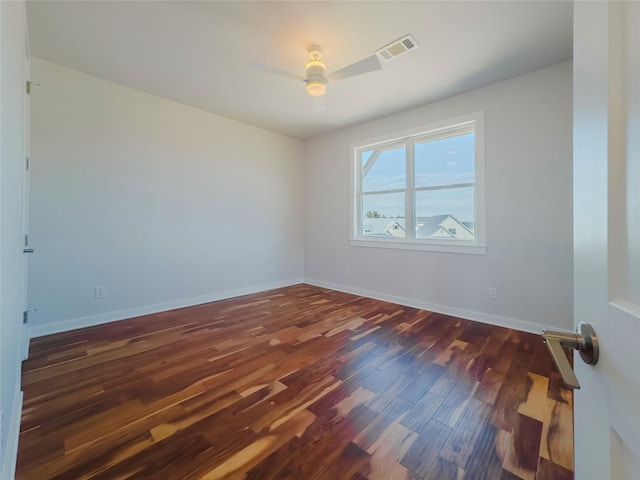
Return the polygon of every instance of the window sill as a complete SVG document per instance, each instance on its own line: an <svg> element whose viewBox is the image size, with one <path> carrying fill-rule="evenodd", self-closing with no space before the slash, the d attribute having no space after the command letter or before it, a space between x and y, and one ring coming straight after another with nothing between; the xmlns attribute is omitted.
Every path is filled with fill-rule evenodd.
<svg viewBox="0 0 640 480"><path fill-rule="evenodd" d="M482 255L486 255L487 247L483 245L455 242L457 243L426 242L390 240L350 239L350 246L381 248L420 251L426 251L446 253Z"/></svg>

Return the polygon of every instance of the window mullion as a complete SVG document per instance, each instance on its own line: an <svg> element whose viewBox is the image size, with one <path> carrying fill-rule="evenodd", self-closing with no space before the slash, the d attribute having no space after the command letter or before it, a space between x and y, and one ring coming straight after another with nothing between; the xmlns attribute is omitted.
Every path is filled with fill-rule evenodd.
<svg viewBox="0 0 640 480"><path fill-rule="evenodd" d="M392 193L404 193L406 189L407 188L397 188L399 189L383 190L375 190L363 192L361 192L361 196Z"/></svg>
<svg viewBox="0 0 640 480"><path fill-rule="evenodd" d="M430 191L434 190L453 189L458 188L475 187L475 182L466 182L468 183L451 184L439 185L435 186L417 187L413 189L416 191Z"/></svg>
<svg viewBox="0 0 640 480"><path fill-rule="evenodd" d="M356 184L357 191L357 195L358 201L356 214L357 216L355 237L361 236L363 231L362 221L363 213L363 191L362 193L363 171L362 158L363 150L359 149L357 156L357 186Z"/></svg>
<svg viewBox="0 0 640 480"><path fill-rule="evenodd" d="M406 157L406 186L407 186L405 194L405 237L409 239L415 238L415 210L414 206L415 198L414 192L415 184L414 168L415 146L415 140L408 140L405 145Z"/></svg>

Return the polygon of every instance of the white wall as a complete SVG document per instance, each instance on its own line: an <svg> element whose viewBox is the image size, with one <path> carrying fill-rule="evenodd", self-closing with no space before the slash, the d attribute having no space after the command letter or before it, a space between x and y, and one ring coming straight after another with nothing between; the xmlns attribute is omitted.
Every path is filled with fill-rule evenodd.
<svg viewBox="0 0 640 480"><path fill-rule="evenodd" d="M304 249L304 279L315 283L483 321L536 331L543 326L570 328L572 320L571 121L571 63L563 63L475 91L308 141L304 149L301 142L101 80L45 61L33 59L32 77L43 85L32 94L32 179L31 232L36 253L30 262L29 307L39 309L30 322L32 334L39 335L301 281ZM487 256L389 250L348 246L350 145L357 141L482 110L485 114L487 199ZM106 298L94 299L94 287L105 286ZM497 288L498 300L488 299L488 287Z"/></svg>
<svg viewBox="0 0 640 480"><path fill-rule="evenodd" d="M537 332L544 326L572 328L572 70L569 61L474 91L311 140L306 144L305 280L309 282L492 323L506 325ZM349 210L352 204L349 192L350 144L390 133L477 112L485 111L486 213L487 255L470 255L380 249L349 246ZM488 287L497 288L497 300L488 299Z"/></svg>
<svg viewBox="0 0 640 480"><path fill-rule="evenodd" d="M0 431L0 479L13 479L21 408L20 376L21 344L23 331L22 314L24 303L24 256L22 251L23 194L22 189L25 152L25 70L26 60L25 37L26 19L24 2L0 2L0 106L0 327L0 412L3 419Z"/></svg>
<svg viewBox="0 0 640 480"><path fill-rule="evenodd" d="M31 258L28 293L30 307L39 309L29 322L33 336L216 299L302 281L303 266L303 146L302 142L102 80L34 57L32 64L32 78L42 84L31 97L31 235L36 252ZM95 286L106 287L106 298L95 299Z"/></svg>

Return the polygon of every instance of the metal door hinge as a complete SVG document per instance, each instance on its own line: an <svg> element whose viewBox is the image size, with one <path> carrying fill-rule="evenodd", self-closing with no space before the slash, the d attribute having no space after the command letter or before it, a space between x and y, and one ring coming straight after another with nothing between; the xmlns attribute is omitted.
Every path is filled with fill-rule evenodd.
<svg viewBox="0 0 640 480"><path fill-rule="evenodd" d="M35 82L27 81L26 84L26 92L27 94L31 94L31 86L40 86L40 84Z"/></svg>
<svg viewBox="0 0 640 480"><path fill-rule="evenodd" d="M25 170L29 171L30 169L30 159L31 158L27 157L25 159Z"/></svg>
<svg viewBox="0 0 640 480"><path fill-rule="evenodd" d="M28 247L29 245L29 234L25 234L24 239L24 247Z"/></svg>
<svg viewBox="0 0 640 480"><path fill-rule="evenodd" d="M28 309L30 310L25 310L23 313L23 324L27 324L28 323L29 313L37 311L37 309Z"/></svg>

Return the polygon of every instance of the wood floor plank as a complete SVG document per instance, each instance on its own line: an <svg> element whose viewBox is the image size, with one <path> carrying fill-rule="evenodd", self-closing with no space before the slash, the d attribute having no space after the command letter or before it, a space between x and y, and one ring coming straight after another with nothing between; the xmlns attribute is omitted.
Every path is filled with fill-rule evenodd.
<svg viewBox="0 0 640 480"><path fill-rule="evenodd" d="M320 468L328 463L331 463L354 438L358 431L363 430L376 417L376 413L369 409L365 406L361 405L352 411L346 419L332 423L328 429L330 433L326 435L319 440L314 442L304 456L295 456L290 459L291 470L301 478L309 479L316 478Z"/></svg>
<svg viewBox="0 0 640 480"><path fill-rule="evenodd" d="M502 449L496 448L499 430L489 423L485 423L480 432L469 462L466 469L464 479L467 480L488 480L499 479L502 475L503 470L504 452Z"/></svg>
<svg viewBox="0 0 640 480"><path fill-rule="evenodd" d="M279 479L297 478L293 474L289 465L292 456L300 453L306 450L304 442L296 437L291 440L278 449L263 460L257 465L247 471L245 475L246 480Z"/></svg>
<svg viewBox="0 0 640 480"><path fill-rule="evenodd" d="M428 392L431 387L438 379L444 371L444 367L436 364L432 364L426 369L399 394L399 397L414 403L418 401Z"/></svg>
<svg viewBox="0 0 640 480"><path fill-rule="evenodd" d="M573 412L571 406L563 402L558 402L548 399L546 414L543 420L543 425L541 437L540 456L569 470L573 470L573 449L571 432L573 431Z"/></svg>
<svg viewBox="0 0 640 480"><path fill-rule="evenodd" d="M454 427L467 404L474 394L479 382L475 381L469 377L464 377L459 380L454 388L441 405L434 415L434 419L450 427Z"/></svg>
<svg viewBox="0 0 640 480"><path fill-rule="evenodd" d="M421 477L425 477L431 469L438 456L440 451L447 441L453 429L433 419L425 426L422 433L418 436L400 462L404 466Z"/></svg>
<svg viewBox="0 0 640 480"><path fill-rule="evenodd" d="M504 461L503 462L503 468L509 472L525 480L534 480L536 475L539 456L540 445L540 441L542 430L542 422L523 415L518 414L515 426L512 433L503 432L499 441L502 447Z"/></svg>
<svg viewBox="0 0 640 480"><path fill-rule="evenodd" d="M429 389L428 392L434 395L444 398L448 396L455 386L459 378L458 376L451 376L445 371L438 379Z"/></svg>
<svg viewBox="0 0 640 480"><path fill-rule="evenodd" d="M401 421L401 423L416 432L421 433L426 425L431 419L435 413L443 403L444 398L434 395L430 393L426 393L411 409L404 417Z"/></svg>
<svg viewBox="0 0 640 480"><path fill-rule="evenodd" d="M358 446L353 443L349 443L340 454L325 466L319 469L310 479L330 479L349 478L356 474L361 465L367 461L370 456Z"/></svg>
<svg viewBox="0 0 640 480"><path fill-rule="evenodd" d="M464 477L464 470L454 463L448 461L439 455L435 461L432 467L426 476L424 480L458 480Z"/></svg>
<svg viewBox="0 0 640 480"><path fill-rule="evenodd" d="M544 458L540 458L539 464L538 466L536 480L569 480L573 479L573 472Z"/></svg>
<svg viewBox="0 0 640 480"><path fill-rule="evenodd" d="M386 408L397 396L399 391L402 391L410 383L412 379L402 374L396 377L395 381L391 384L386 389L381 391L376 394L368 401L366 405L373 410L377 412L380 412Z"/></svg>
<svg viewBox="0 0 640 480"><path fill-rule="evenodd" d="M466 469L476 443L480 435L482 429L490 417L491 407L487 404L475 399L471 398L468 403L453 430L451 435L439 454L442 458L455 464L463 470Z"/></svg>
<svg viewBox="0 0 640 480"><path fill-rule="evenodd" d="M261 437L243 449L237 452L229 458L202 476L202 480L210 480L239 478L243 478L246 471L252 468L295 436L300 436L306 429L310 425L315 421L315 416L309 412L303 409L277 427L271 432Z"/></svg>
<svg viewBox="0 0 640 480"><path fill-rule="evenodd" d="M17 480L179 479L322 480L348 479L361 480L486 479L573 478L573 393L565 388L539 336L313 286L302 284L245 296L32 339L29 358L23 364L22 385L24 396L16 475Z"/></svg>
<svg viewBox="0 0 640 480"><path fill-rule="evenodd" d="M406 453L418 436L418 434L407 428L399 424L395 424L387 436L384 443L379 446L370 457L368 461L359 468L361 476L370 480L387 480L393 478L399 478L408 477L408 473L398 467L406 468L399 464L400 460Z"/></svg>
<svg viewBox="0 0 640 480"><path fill-rule="evenodd" d="M374 453L375 451L385 440L394 426L401 421L404 416L413 405L399 397L393 400L385 409L376 416L374 420L355 436L353 443L360 447L370 455Z"/></svg>
<svg viewBox="0 0 640 480"><path fill-rule="evenodd" d="M486 371L481 380L476 391L472 397L475 398L493 406L504 381L505 373L491 368Z"/></svg>

